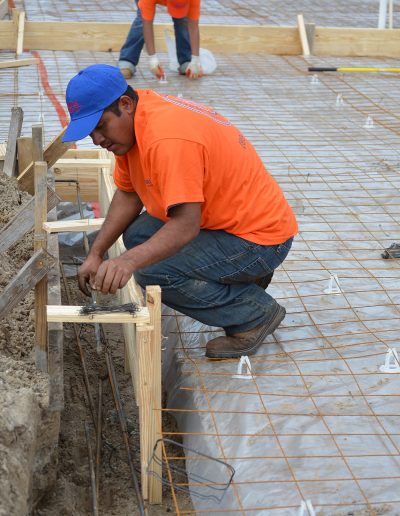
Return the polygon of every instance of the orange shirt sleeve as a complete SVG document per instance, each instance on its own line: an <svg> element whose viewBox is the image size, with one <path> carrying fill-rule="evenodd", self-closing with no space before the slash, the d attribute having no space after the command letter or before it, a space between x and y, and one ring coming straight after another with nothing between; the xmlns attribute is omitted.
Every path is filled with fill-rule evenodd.
<svg viewBox="0 0 400 516"><path fill-rule="evenodd" d="M141 14L143 19L147 21L151 21L153 20L155 16L156 6L156 0L139 0L138 7L140 8Z"/></svg>
<svg viewBox="0 0 400 516"><path fill-rule="evenodd" d="M115 169L114 167L113 178L115 183L118 188L124 191L129 192L134 192L135 190L133 187L130 177L129 169L128 164L128 158L125 156L116 156Z"/></svg>
<svg viewBox="0 0 400 516"><path fill-rule="evenodd" d="M200 16L200 0L191 0L190 3L190 5L188 13L188 18L192 20L199 20Z"/></svg>
<svg viewBox="0 0 400 516"><path fill-rule="evenodd" d="M203 182L204 180L204 149L201 144L181 139L163 139L152 145L146 154L146 162L145 169L149 171L152 183L156 189L165 214L168 215L168 209L175 205L190 202L204 202Z"/></svg>

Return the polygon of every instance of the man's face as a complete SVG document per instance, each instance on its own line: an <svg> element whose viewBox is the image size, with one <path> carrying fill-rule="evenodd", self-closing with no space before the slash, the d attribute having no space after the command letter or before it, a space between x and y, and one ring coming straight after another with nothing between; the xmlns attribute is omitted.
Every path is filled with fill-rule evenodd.
<svg viewBox="0 0 400 516"><path fill-rule="evenodd" d="M134 131L134 114L136 105L130 97L126 96L122 96L119 101L120 117L111 111L105 111L94 130L90 133L93 143L100 146L117 155L124 155L132 148L136 141Z"/></svg>

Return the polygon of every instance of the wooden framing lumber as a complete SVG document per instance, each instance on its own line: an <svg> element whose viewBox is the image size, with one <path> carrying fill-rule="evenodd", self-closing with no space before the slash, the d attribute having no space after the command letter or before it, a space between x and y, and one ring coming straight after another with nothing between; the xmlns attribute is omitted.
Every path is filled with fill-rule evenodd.
<svg viewBox="0 0 400 516"><path fill-rule="evenodd" d="M35 201L33 197L2 229L0 232L0 253L4 252L8 249L24 235L31 230L34 224L34 207ZM58 204L58 198L52 189L48 186L47 193L47 206L48 212Z"/></svg>
<svg viewBox="0 0 400 516"><path fill-rule="evenodd" d="M100 229L104 221L104 218L99 218L95 219L80 219L76 220L56 221L46 222L43 224L43 228L47 233L70 232L82 232L96 230Z"/></svg>
<svg viewBox="0 0 400 516"><path fill-rule="evenodd" d="M37 368L44 372L48 372L48 355L46 307L47 305L47 287L48 289L47 274L35 285L35 355ZM47 217L47 162L36 161L34 167L35 203L34 212L35 214L34 251L47 250L47 236L43 229L43 224ZM42 151L42 140L40 137L37 141L40 151ZM33 150L35 149L35 145L33 145ZM33 142L35 138L33 134Z"/></svg>
<svg viewBox="0 0 400 516"><path fill-rule="evenodd" d="M44 160L46 161L49 168L53 166L55 162L59 159L72 144L72 142L63 143L62 138L67 128L64 128L47 146L44 151ZM33 172L34 166L32 161L29 166L18 176L18 185L21 190L27 191L32 194L34 193L33 183L34 181L33 176Z"/></svg>
<svg viewBox="0 0 400 516"><path fill-rule="evenodd" d="M12 60L4 61L0 61L0 69L7 68L11 68L27 66L38 63L36 58L26 58L24 59Z"/></svg>
<svg viewBox="0 0 400 516"><path fill-rule="evenodd" d="M98 323L118 323L141 324L149 323L150 317L149 312L147 307L139 307L137 312L134 315L126 312L119 312L99 313L87 315L81 315L79 311L83 308L82 306L64 305L47 305L47 322L55 322Z"/></svg>
<svg viewBox="0 0 400 516"><path fill-rule="evenodd" d="M299 34L302 50L302 54L306 57L310 56L310 51L305 25L303 14L298 14L297 17L297 22L298 26Z"/></svg>
<svg viewBox="0 0 400 516"><path fill-rule="evenodd" d="M130 27L130 23L82 22L27 21L25 25L24 46L27 50L118 51L123 43ZM214 52L242 54L253 52L280 55L299 55L303 52L297 27L201 24L202 45ZM313 55L329 56L370 57L400 57L400 29L385 30L370 28L355 28L349 27L339 28L317 27L315 32L316 40ZM0 21L0 49L14 50L9 43L15 40L15 28L12 21ZM156 47L166 52L164 34L165 29L173 29L171 24L155 24Z"/></svg>
<svg viewBox="0 0 400 516"><path fill-rule="evenodd" d="M54 266L56 262L53 257L43 250L39 250L30 258L15 277L8 284L0 296L0 319L6 316L48 272Z"/></svg>
<svg viewBox="0 0 400 516"><path fill-rule="evenodd" d="M23 121L23 112L22 108L18 107L12 107L11 110L11 118L10 123L5 157L3 171L7 176L12 177L16 175L17 147L17 140L20 135Z"/></svg>

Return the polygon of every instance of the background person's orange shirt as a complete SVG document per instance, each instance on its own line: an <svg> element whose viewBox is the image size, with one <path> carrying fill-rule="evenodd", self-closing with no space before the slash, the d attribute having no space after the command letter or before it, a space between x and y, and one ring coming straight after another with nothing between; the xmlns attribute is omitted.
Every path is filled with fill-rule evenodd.
<svg viewBox="0 0 400 516"><path fill-rule="evenodd" d="M192 202L201 202L201 229L222 230L258 244L280 244L297 233L297 224L294 214L277 183L267 172L261 160L251 144L230 122L212 109L193 102L148 90L137 90L139 97L135 115L135 127L136 143L126 155L116 157L114 180L119 189L137 193L150 215L168 221L168 208L178 204Z"/></svg>
<svg viewBox="0 0 400 516"><path fill-rule="evenodd" d="M141 11L142 18L147 21L151 21L155 18L156 4L160 5L167 6L167 0L139 0L138 5ZM200 0L189 0L189 8L187 17L192 20L199 20L200 16Z"/></svg>

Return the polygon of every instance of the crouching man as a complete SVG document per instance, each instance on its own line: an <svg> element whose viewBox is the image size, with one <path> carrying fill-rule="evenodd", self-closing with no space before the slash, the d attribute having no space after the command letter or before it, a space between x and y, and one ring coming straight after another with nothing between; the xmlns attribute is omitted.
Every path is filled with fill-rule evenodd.
<svg viewBox="0 0 400 516"><path fill-rule="evenodd" d="M155 284L162 286L162 302L178 311L211 326L222 327L227 335L212 339L207 343L206 356L212 358L232 358L255 353L266 337L274 332L285 317L285 309L265 291L275 270L287 256L297 229L296 219L279 186L267 171L252 145L228 120L211 108L183 99L149 90L134 90L128 86L119 69L108 65L91 65L70 80L66 93L71 120L63 141L76 141L90 135L94 143L114 153L116 157L114 180L117 188L104 223L85 261L79 271L80 289L88 295L88 285L104 293L113 293L125 286L132 274L142 287ZM105 253L122 233L127 251L117 258L104 260Z"/></svg>

